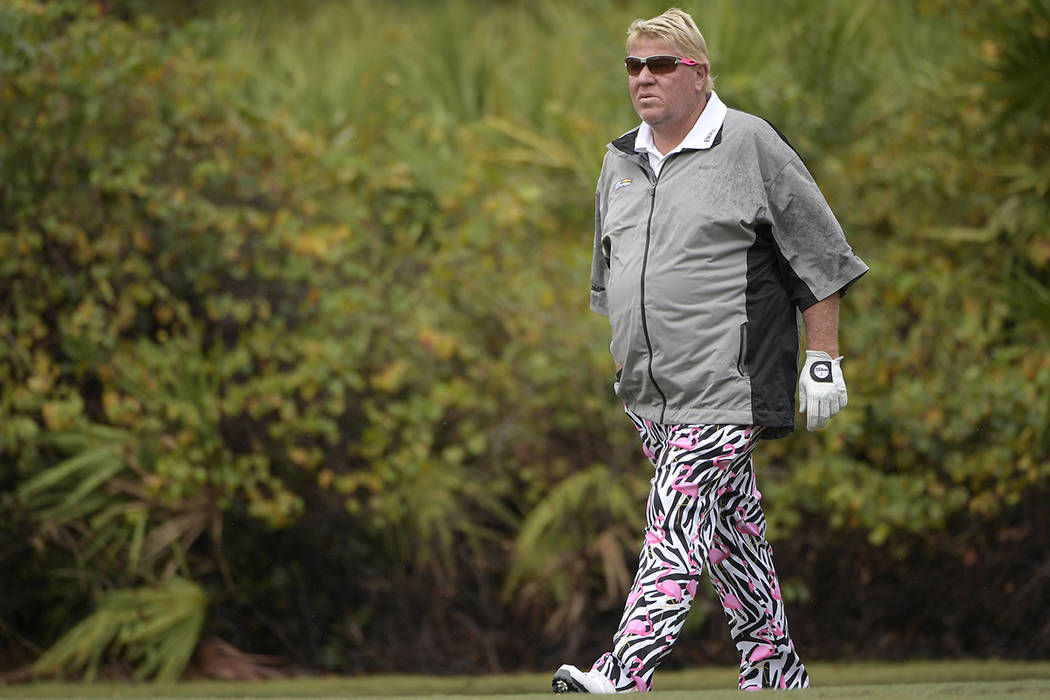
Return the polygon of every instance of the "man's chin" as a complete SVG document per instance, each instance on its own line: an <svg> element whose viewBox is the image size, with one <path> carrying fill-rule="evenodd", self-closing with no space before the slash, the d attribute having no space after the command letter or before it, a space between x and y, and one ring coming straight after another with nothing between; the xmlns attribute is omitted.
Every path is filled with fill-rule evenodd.
<svg viewBox="0 0 1050 700"><path fill-rule="evenodd" d="M651 126L661 121L663 116L662 112L658 109L654 108L647 108L644 107L635 109L637 113L642 120Z"/></svg>

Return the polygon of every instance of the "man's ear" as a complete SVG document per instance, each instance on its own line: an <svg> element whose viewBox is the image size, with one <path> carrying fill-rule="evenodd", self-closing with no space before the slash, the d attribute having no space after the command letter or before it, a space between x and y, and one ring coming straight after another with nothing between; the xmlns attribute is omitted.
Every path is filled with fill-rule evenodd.
<svg viewBox="0 0 1050 700"><path fill-rule="evenodd" d="M703 64L697 67L697 80L696 87L698 92L704 92L707 79L710 69L709 65Z"/></svg>

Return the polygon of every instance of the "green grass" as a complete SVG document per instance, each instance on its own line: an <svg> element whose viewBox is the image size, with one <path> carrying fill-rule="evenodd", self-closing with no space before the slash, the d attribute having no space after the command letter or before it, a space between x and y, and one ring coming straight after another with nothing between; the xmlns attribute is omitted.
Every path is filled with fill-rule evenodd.
<svg viewBox="0 0 1050 700"><path fill-rule="evenodd" d="M39 683L0 688L0 698L220 698L243 697L269 698L468 697L530 698L549 696L550 673L442 677L415 675L375 675L360 677L333 677L254 682L195 681L171 685ZM1028 662L980 661L950 662L864 663L814 663L810 668L814 684L805 697L836 698L953 698L957 697L1008 698L1050 698L1050 661ZM656 681L660 698L740 698L735 688L736 668L719 667L705 669L658 673Z"/></svg>

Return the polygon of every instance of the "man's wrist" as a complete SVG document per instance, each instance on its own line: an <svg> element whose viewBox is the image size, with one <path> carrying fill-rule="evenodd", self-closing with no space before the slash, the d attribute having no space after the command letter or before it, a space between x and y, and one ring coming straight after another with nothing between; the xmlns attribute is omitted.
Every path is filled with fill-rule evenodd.
<svg viewBox="0 0 1050 700"><path fill-rule="evenodd" d="M838 357L839 355L837 344L816 344L812 346L807 346L807 352L822 352L827 354L832 358Z"/></svg>

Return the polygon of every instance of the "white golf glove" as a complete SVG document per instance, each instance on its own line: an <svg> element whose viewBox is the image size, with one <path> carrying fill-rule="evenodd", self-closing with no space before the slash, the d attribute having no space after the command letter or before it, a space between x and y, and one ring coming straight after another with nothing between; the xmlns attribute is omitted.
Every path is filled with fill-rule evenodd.
<svg viewBox="0 0 1050 700"><path fill-rule="evenodd" d="M806 350L806 361L799 378L798 388L800 412L807 414L807 429L811 431L825 427L831 418L847 405L847 392L840 365L842 357L832 358L827 352Z"/></svg>

